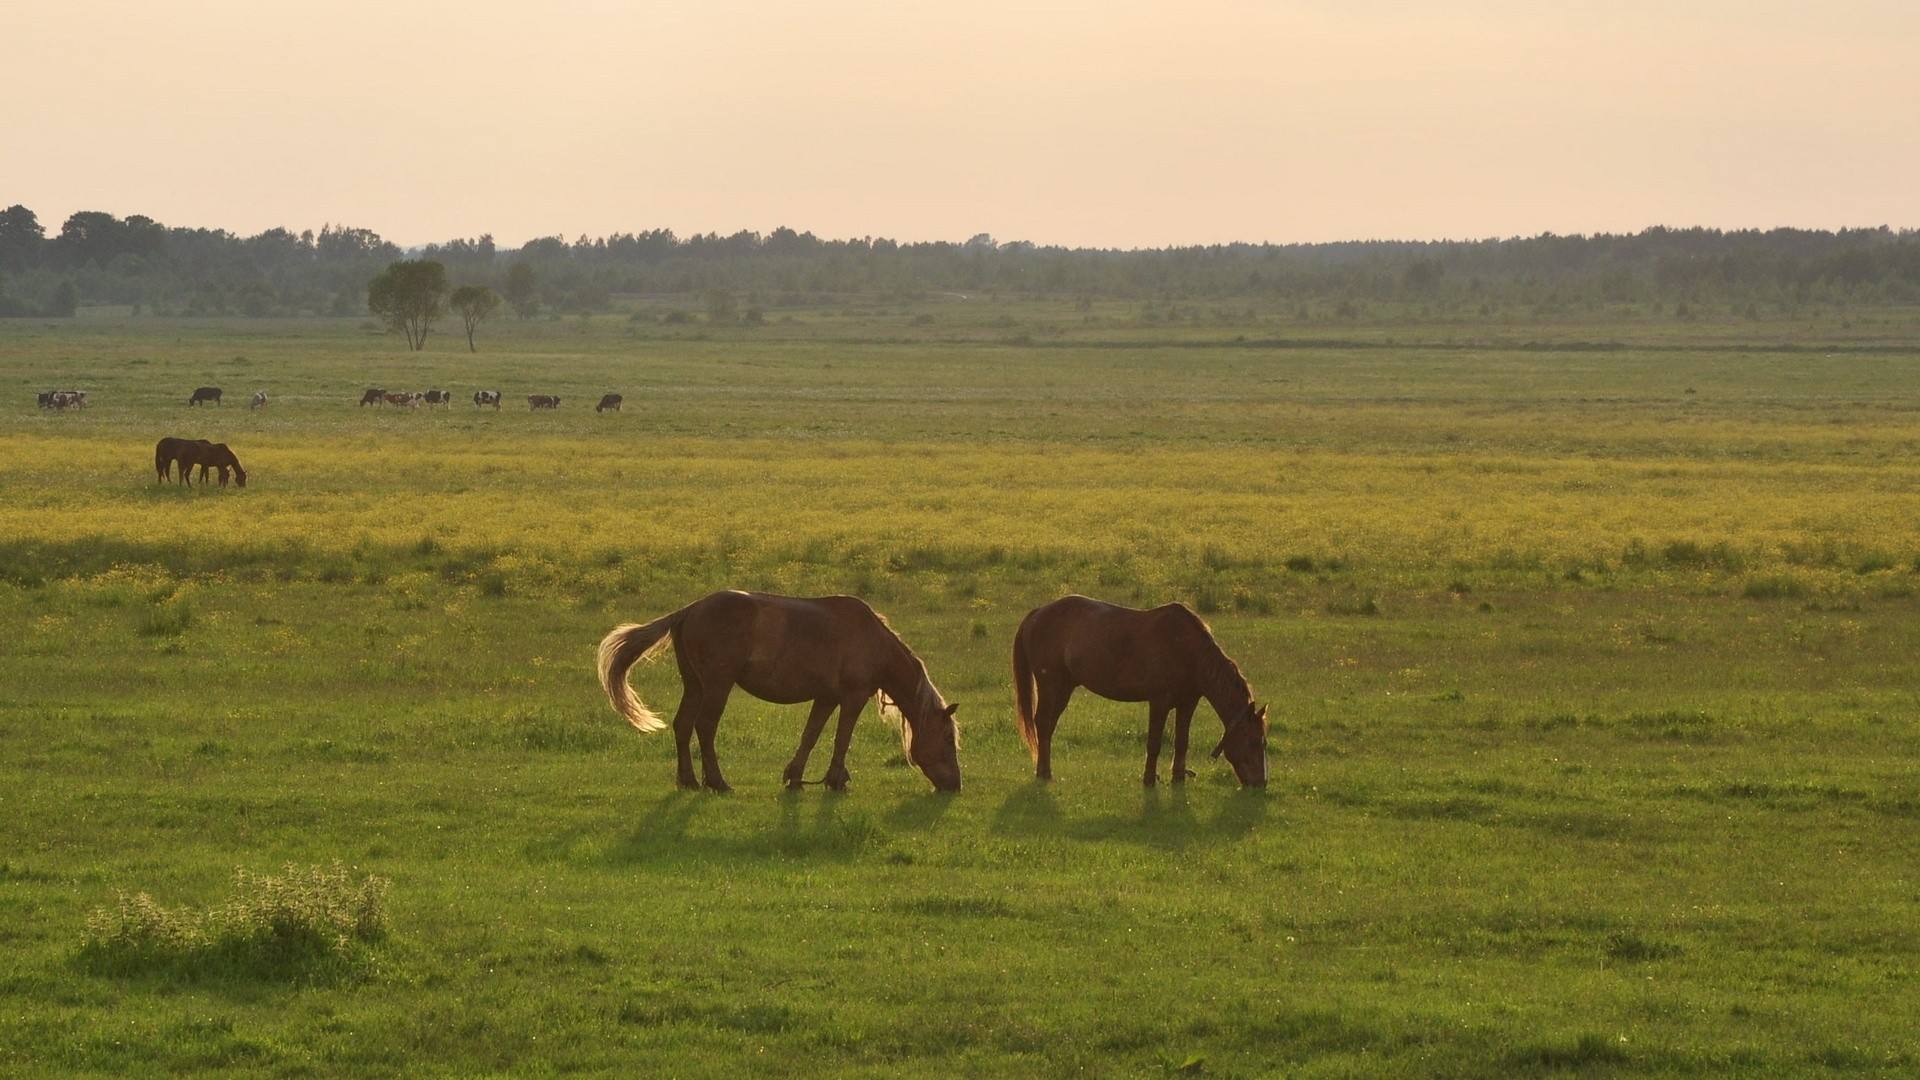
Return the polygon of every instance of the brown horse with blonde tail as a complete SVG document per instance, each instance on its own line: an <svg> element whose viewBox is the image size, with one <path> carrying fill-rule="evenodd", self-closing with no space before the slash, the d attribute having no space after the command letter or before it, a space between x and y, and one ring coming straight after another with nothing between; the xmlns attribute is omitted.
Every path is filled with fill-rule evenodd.
<svg viewBox="0 0 1920 1080"><path fill-rule="evenodd" d="M615 710L641 732L661 731L667 725L635 696L626 679L632 666L672 645L684 691L672 722L678 753L678 785L728 792L714 749L717 724L734 687L775 704L812 703L798 748L782 774L788 788L799 789L807 760L832 712L839 710L832 760L822 782L832 790L844 790L850 777L845 761L855 724L867 701L882 694L900 709L902 750L939 791L960 790L955 712L930 681L923 663L870 606L854 597L800 598L722 590L645 625L627 624L614 628L599 644L598 668L601 684ZM697 734L700 746L701 780L693 772L691 744Z"/></svg>
<svg viewBox="0 0 1920 1080"><path fill-rule="evenodd" d="M1186 767L1189 727L1201 698L1210 702L1226 730L1211 756L1226 757L1242 786L1264 787L1267 780L1267 709L1254 703L1250 685L1198 615L1178 602L1142 611L1075 595L1036 608L1025 617L1014 638L1013 660L1016 712L1020 732L1033 757L1037 778L1051 781L1051 740L1058 721L1076 687L1112 700L1149 703L1149 722L1143 784L1154 786L1167 714L1176 717L1171 780L1177 785L1193 774Z"/></svg>

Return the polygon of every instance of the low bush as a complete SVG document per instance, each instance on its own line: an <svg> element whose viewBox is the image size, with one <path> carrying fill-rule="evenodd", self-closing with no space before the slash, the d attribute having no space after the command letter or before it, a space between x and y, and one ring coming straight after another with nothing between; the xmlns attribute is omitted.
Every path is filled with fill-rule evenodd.
<svg viewBox="0 0 1920 1080"><path fill-rule="evenodd" d="M308 975L343 974L362 967L371 959L368 947L384 938L387 928L385 900L391 882L371 874L355 879L349 869L337 862L329 866L285 866L278 876L236 871L232 893L225 903L205 911L163 907L147 893L121 894L114 905L96 909L88 919L79 958L85 969L104 974L171 973L184 976L221 976L248 978L296 978Z"/></svg>

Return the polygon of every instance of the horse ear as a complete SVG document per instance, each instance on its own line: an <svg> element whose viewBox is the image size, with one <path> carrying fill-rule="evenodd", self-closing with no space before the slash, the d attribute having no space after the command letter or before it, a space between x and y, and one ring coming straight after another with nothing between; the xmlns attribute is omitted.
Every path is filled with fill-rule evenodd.
<svg viewBox="0 0 1920 1080"><path fill-rule="evenodd" d="M959 707L958 703L952 703L947 706L945 712L948 717L951 717L956 714Z"/></svg>
<svg viewBox="0 0 1920 1080"><path fill-rule="evenodd" d="M1258 710L1255 717L1259 724L1263 735L1269 730L1268 710L1268 706L1262 705Z"/></svg>

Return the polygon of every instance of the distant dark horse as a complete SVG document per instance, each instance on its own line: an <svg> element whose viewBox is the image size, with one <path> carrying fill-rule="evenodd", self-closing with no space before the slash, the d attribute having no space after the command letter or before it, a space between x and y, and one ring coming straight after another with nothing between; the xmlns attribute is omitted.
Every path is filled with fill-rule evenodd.
<svg viewBox="0 0 1920 1080"><path fill-rule="evenodd" d="M201 387L195 389L187 404L192 405L199 405L210 401L217 405L221 404L222 390L217 387Z"/></svg>
<svg viewBox="0 0 1920 1080"><path fill-rule="evenodd" d="M615 411L621 411L623 402L622 395L615 393L609 393L604 395L596 407L596 413L610 410Z"/></svg>
<svg viewBox="0 0 1920 1080"><path fill-rule="evenodd" d="M1202 697L1210 702L1226 728L1211 756L1225 756L1243 787L1266 785L1266 707L1254 705L1251 688L1235 663L1224 654L1205 622L1181 603L1142 611L1071 595L1031 611L1014 636L1013 665L1017 721L1041 779L1051 779L1051 740L1058 720L1077 686L1116 701L1147 701L1150 713L1143 783L1154 785L1166 716L1172 710L1176 721L1171 780L1184 782L1190 721Z"/></svg>
<svg viewBox="0 0 1920 1080"><path fill-rule="evenodd" d="M844 596L806 599L722 590L645 625L616 626L599 644L600 681L615 709L642 733L661 730L667 725L633 694L626 677L635 663L673 645L684 692L672 723L678 748L678 784L685 788L697 788L689 743L699 735L704 787L728 791L714 751L717 723L735 685L760 699L778 704L813 703L798 749L782 774L789 788L799 788L807 759L832 711L840 709L832 760L823 782L831 789L843 791L850 776L844 762L857 718L868 700L882 692L900 708L903 751L939 791L958 791L961 783L953 705L948 705L929 679L924 664L864 601Z"/></svg>
<svg viewBox="0 0 1920 1080"><path fill-rule="evenodd" d="M157 442L155 450L155 465L158 478L162 483L169 479L172 467L178 465L180 482L192 486L191 470L199 466L202 485L206 482L210 469L218 469L220 487L226 487L230 469L239 488L246 487L246 473L227 444L216 444L206 440L189 440L166 436Z"/></svg>

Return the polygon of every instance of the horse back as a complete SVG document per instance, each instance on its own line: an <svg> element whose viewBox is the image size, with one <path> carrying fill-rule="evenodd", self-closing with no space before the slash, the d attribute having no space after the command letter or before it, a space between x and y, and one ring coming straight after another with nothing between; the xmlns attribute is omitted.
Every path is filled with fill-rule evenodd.
<svg viewBox="0 0 1920 1080"><path fill-rule="evenodd" d="M1203 621L1183 604L1173 603L1150 609L1136 609L1079 596L1070 596L1033 610L1022 624L1019 634L1035 671L1063 670L1075 682L1104 697L1126 701L1189 696L1197 693L1202 649L1211 636Z"/></svg>

